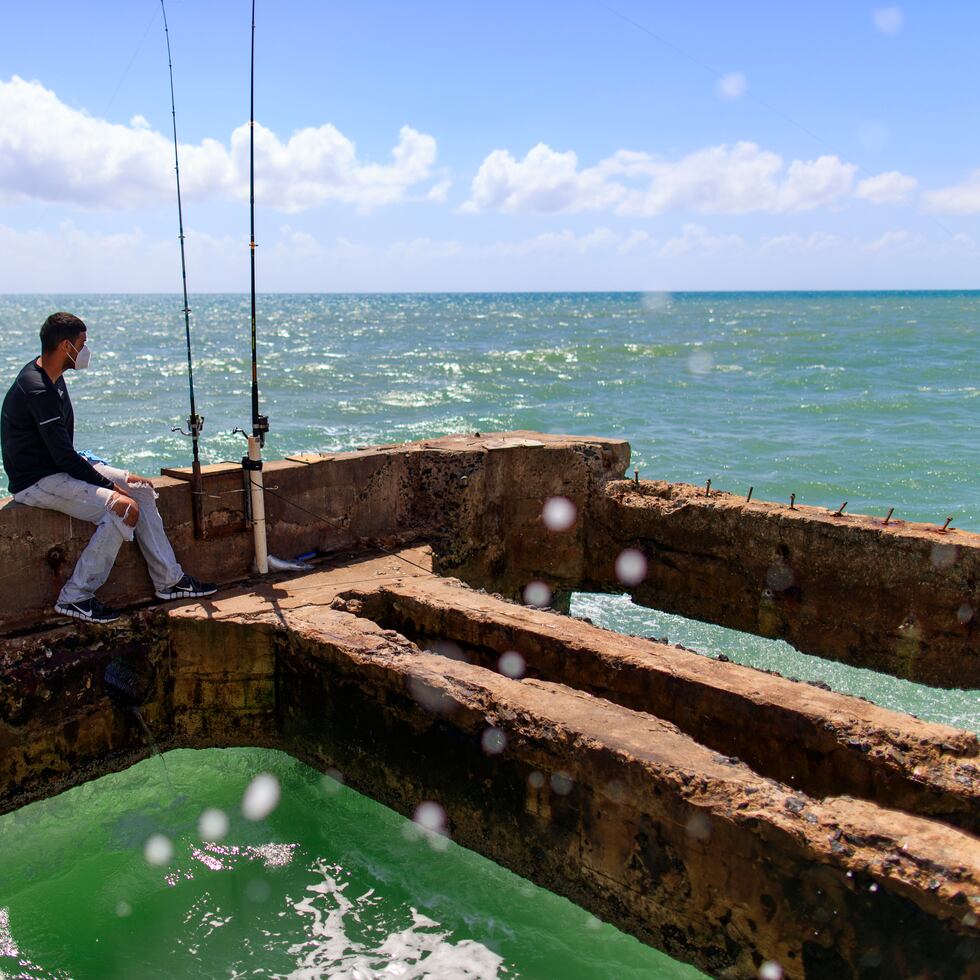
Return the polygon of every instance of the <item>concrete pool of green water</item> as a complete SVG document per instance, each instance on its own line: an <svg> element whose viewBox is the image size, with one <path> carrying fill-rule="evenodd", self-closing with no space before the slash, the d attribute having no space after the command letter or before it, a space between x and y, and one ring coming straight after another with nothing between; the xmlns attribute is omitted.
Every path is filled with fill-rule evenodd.
<svg viewBox="0 0 980 980"><path fill-rule="evenodd" d="M435 980L500 977L557 978L694 978L702 975L590 916L586 911L449 841L425 837L412 822L280 752L260 749L176 750L0 817L0 978L41 978L260 977L431 978ZM265 819L249 821L240 809L246 786L260 772L274 773L282 789L279 804ZM219 843L203 843L198 822L206 808L218 808L229 817L228 832ZM148 862L145 843L158 833L172 842L173 856L163 865Z"/></svg>
<svg viewBox="0 0 980 980"><path fill-rule="evenodd" d="M149 978L340 977L356 980L393 977L456 980L497 977L672 980L703 975L599 921L579 907L442 838L427 837L410 821L280 752L260 748L170 752L0 818L0 980L19 978ZM783 644L634 606L627 598L576 593L571 612L623 633L664 635L706 653L816 681L901 711L975 731L980 729L980 694L975 691L941 691L800 654ZM250 821L242 813L243 794L253 778L262 771L274 774L282 790L278 806L262 820ZM220 843L205 843L198 825L203 812L213 807L227 815L229 826ZM174 851L164 864L151 864L144 856L148 839L162 833Z"/></svg>

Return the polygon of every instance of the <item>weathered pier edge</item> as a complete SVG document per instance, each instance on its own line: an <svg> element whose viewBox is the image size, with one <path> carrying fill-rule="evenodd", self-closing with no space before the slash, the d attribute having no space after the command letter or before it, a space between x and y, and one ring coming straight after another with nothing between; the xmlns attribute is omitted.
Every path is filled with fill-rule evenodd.
<svg viewBox="0 0 980 980"><path fill-rule="evenodd" d="M508 433L384 447L330 457L308 456L267 465L271 549L286 556L317 549L333 558L312 574L234 588L212 602L138 611L112 629L37 628L89 531L54 513L0 505L0 553L18 574L0 582L0 813L146 757L144 734L124 702L136 688L143 716L162 748L266 744L284 749L409 816L424 800L440 803L449 835L676 956L719 976L755 976L764 960L776 960L788 976L980 976L980 757L975 736L793 681L511 603L530 581L543 581L560 596L571 589L630 591L639 602L789 641L806 651L940 685L978 687L980 652L976 622L980 537L804 507L794 509L677 484L624 481L629 446L616 440ZM247 578L250 541L241 531L241 474L235 467L211 467L206 473L208 541L192 543L189 486L179 470L157 481L164 520L193 571L230 584ZM127 547L107 588L107 599L128 606L146 599L149 583L135 548ZM548 531L540 518L543 502L558 494L575 502L579 519L565 532ZM649 567L644 581L627 589L617 581L614 562L624 547L643 552ZM500 671L500 657L517 650L527 668L522 680ZM414 565L369 550L379 544L400 550Z"/></svg>

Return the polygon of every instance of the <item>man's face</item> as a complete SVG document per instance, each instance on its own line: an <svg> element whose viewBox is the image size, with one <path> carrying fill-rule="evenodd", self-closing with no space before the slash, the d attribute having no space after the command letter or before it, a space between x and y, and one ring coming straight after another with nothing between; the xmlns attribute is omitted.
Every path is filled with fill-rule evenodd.
<svg viewBox="0 0 980 980"><path fill-rule="evenodd" d="M66 356L66 368L70 368L74 369L77 355L86 341L88 331L84 330L70 340L64 341L64 348Z"/></svg>

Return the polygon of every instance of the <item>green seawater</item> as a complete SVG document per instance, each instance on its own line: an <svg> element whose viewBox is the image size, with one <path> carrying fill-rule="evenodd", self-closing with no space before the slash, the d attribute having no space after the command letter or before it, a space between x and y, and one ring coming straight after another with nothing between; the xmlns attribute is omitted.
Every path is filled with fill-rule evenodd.
<svg viewBox="0 0 980 980"><path fill-rule="evenodd" d="M701 974L639 943L573 905L444 838L423 835L413 823L278 751L238 750L175 750L0 819L0 882L6 914L0 917L0 976L39 978L200 978L233 977L456 978L537 977L684 980ZM266 819L255 822L243 818L239 807L248 782L259 772L273 773L281 785L281 802ZM202 843L197 824L204 808L219 808L231 818L227 835L220 843ZM150 864L144 857L144 842L159 832L173 843L173 857L165 865Z"/></svg>
<svg viewBox="0 0 980 980"><path fill-rule="evenodd" d="M980 400L980 292L878 293L287 295L259 297L259 344L262 403L272 422L267 454L277 456L478 430L529 429L628 438L642 477L704 483L765 499L798 502L896 517L980 531L976 418ZM169 783L159 757L0 819L0 973L35 977L253 976L568 977L671 977L697 974L456 845L437 851L403 819L278 753L250 750L168 754ZM36 353L38 325L54 309L70 309L88 321L92 368L68 378L76 411L76 444L141 473L188 461L188 441L169 429L187 415L187 378L179 297L85 296L0 296L0 373L9 378ZM980 729L980 691L941 691L801 654L786 645L637 607L626 596L576 595L572 611L615 630L660 638L861 696L894 709L975 731ZM243 443L231 430L248 422L248 302L245 296L192 296L197 408L205 416L204 461L241 458ZM241 794L252 776L267 769L282 781L282 803L264 822L251 824L240 813ZM224 850L204 849L196 835L197 819L207 807L219 807L232 819ZM143 844L158 831L174 842L173 866L147 864ZM0 570L0 587L22 572Z"/></svg>

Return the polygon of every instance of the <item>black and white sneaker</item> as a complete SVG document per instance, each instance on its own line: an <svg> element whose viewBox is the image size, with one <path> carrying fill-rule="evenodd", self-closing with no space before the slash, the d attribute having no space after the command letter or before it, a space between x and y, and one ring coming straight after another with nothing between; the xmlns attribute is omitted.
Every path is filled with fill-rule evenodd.
<svg viewBox="0 0 980 980"><path fill-rule="evenodd" d="M74 603L65 603L59 602L54 606L57 613L82 621L97 624L105 624L113 622L120 618L120 613L93 597L92 598Z"/></svg>
<svg viewBox="0 0 980 980"><path fill-rule="evenodd" d="M206 582L202 582L188 575L184 574L178 582L167 589L155 591L156 596L165 601L180 599L203 597L213 595L217 590L217 584Z"/></svg>

